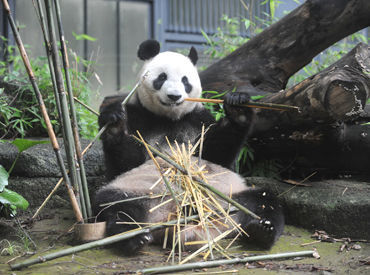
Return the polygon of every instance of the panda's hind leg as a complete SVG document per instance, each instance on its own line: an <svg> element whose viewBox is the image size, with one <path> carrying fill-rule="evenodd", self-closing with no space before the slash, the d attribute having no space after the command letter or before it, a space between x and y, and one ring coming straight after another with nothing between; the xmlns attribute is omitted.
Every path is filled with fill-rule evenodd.
<svg viewBox="0 0 370 275"><path fill-rule="evenodd" d="M239 202L262 219L256 219L238 210L237 217L238 221L242 226L243 229L247 232L248 236L244 236L244 241L249 244L252 244L263 249L269 249L275 242L283 232L284 224L284 217L282 208L279 204L274 196L267 191L260 189L251 189L241 193L233 198Z"/></svg>
<svg viewBox="0 0 370 275"><path fill-rule="evenodd" d="M132 222L135 221L139 223L145 221L146 214L145 207L145 202L138 203L138 201L134 202L129 202L117 203L107 207L100 208L94 211L96 212L98 221L106 221L106 235L111 236L138 228L139 227ZM134 237L111 244L110 247L114 248L120 253L127 255L134 255L145 246L153 241L153 235L149 232L147 233L140 234ZM130 198L130 194L112 189L106 189L97 193L96 200L96 204L97 206L104 203L112 202ZM131 224L124 224L125 221Z"/></svg>

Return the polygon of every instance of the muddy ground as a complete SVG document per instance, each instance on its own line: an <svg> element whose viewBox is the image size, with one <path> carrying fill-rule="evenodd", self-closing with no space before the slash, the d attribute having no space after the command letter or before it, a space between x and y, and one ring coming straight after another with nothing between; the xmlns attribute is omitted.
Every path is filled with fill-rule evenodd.
<svg viewBox="0 0 370 275"><path fill-rule="evenodd" d="M0 221L1 250L0 265L0 274L125 274L143 268L164 265L169 253L156 247L149 247L138 255L130 257L124 257L107 248L94 249L67 256L43 263L34 265L19 271L12 271L7 263L21 262L30 257L35 257L69 247L74 243L74 233L66 233L73 225L73 214L69 209L46 210L41 220L35 222L26 229L37 247L35 255L31 255L35 250L33 244L25 239L18 226L13 222ZM366 242L353 242L345 243L341 241L333 242L318 242L310 236L314 233L292 226L286 226L283 236L270 251L264 251L248 250L237 244L229 251L229 255L235 255L239 256L289 252L316 249L320 255L320 259L310 258L299 258L277 261L263 261L255 263L233 265L203 270L194 270L199 274L225 274L229 273L248 274L370 274L370 244ZM28 217L19 218L23 221Z"/></svg>

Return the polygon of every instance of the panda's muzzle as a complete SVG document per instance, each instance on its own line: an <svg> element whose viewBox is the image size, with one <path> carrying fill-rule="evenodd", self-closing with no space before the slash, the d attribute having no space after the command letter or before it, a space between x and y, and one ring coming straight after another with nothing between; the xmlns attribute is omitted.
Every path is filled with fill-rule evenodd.
<svg viewBox="0 0 370 275"><path fill-rule="evenodd" d="M161 104L165 105L166 106L172 106L176 105L177 106L183 103L184 102L183 100L179 102L179 100L183 97L180 95L172 94L168 94L167 97L169 100L165 102L164 103L161 99Z"/></svg>

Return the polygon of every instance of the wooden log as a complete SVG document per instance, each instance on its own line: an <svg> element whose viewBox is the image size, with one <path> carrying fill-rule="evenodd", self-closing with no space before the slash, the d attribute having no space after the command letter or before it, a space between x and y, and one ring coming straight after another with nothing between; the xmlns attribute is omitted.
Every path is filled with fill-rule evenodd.
<svg viewBox="0 0 370 275"><path fill-rule="evenodd" d="M366 72L370 72L370 47L361 43L340 60L321 72L305 80L288 90L266 96L260 101L296 106L300 108L301 113L291 112L280 112L262 109L256 110L256 124L252 136L266 135L267 131L276 131L277 128L292 129L304 129L316 127L321 124L328 124L338 121L352 121L363 113L370 91L370 79Z"/></svg>
<svg viewBox="0 0 370 275"><path fill-rule="evenodd" d="M370 25L370 0L309 0L252 39L231 54L212 65L200 73L203 89L222 92L231 90L236 87L240 91L259 94L267 92L277 92L284 89L290 76L309 63L315 56L334 43L347 36Z"/></svg>

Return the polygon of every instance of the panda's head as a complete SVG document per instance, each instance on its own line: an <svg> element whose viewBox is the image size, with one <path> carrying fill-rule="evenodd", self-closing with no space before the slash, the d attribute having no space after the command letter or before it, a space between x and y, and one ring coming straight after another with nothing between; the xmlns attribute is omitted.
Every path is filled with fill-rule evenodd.
<svg viewBox="0 0 370 275"><path fill-rule="evenodd" d="M202 89L200 79L195 65L198 58L195 48L191 48L188 56L173 52L165 52L159 53L160 49L159 43L154 40L147 40L140 45L138 51L138 57L145 62L141 71L140 79L142 80L137 92L139 100L144 107L155 114L177 120L186 114L194 110L195 107L201 104L185 101L185 98L192 97L200 97Z"/></svg>

